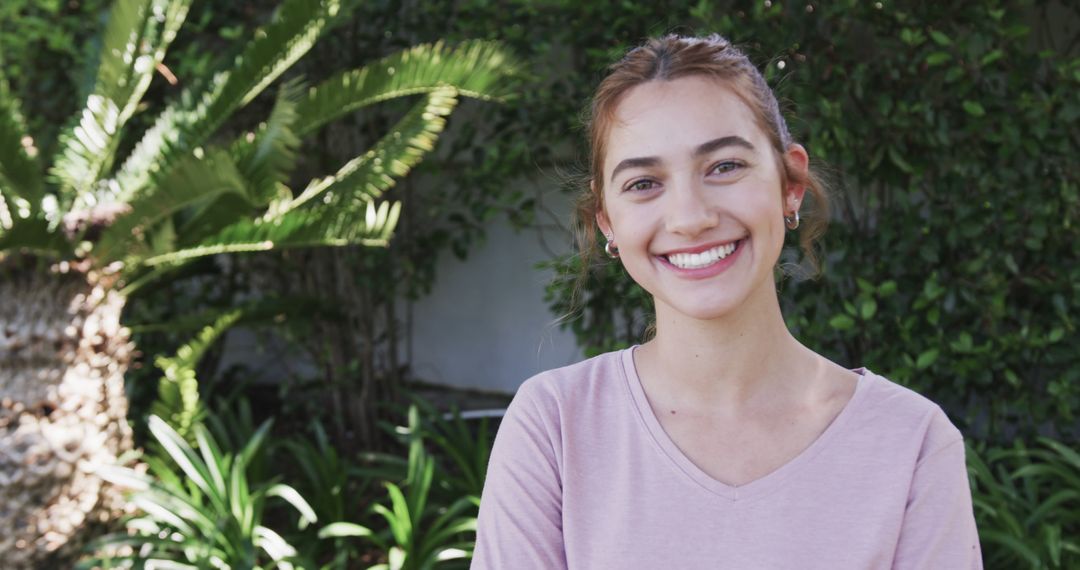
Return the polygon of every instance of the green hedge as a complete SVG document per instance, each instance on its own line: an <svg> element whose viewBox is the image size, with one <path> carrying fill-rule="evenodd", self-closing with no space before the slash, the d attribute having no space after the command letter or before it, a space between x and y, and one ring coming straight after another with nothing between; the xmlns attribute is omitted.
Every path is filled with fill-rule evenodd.
<svg viewBox="0 0 1080 570"><path fill-rule="evenodd" d="M521 183L522 177L541 178L552 188L566 173L584 172L581 114L606 65L645 37L668 32L724 34L747 49L765 70L790 114L792 129L831 174L837 189L835 221L825 239L825 275L818 281L785 280L781 298L792 329L802 341L847 366L867 366L938 400L968 435L997 443L1040 432L1070 442L1080 437L1080 337L1076 333L1080 280L1079 130L1073 126L1080 117L1080 12L1047 2L934 2L901 7L890 2L670 2L666 3L470 0L453 3L369 3L353 27L324 45L335 54L354 57L430 39L497 38L533 64L534 81L515 104L486 111L485 121L459 122L445 152L422 166L440 182L425 194L410 241L408 266L430 284L434 251L449 247L463 256L492 216L503 215L522 225L551 223L544 198ZM583 316L570 324L588 353L639 342L647 323L649 298L614 265L599 268L588 288ZM557 315L570 310L570 282L564 279L551 285L548 300ZM553 266L572 276L576 258L554 260Z"/></svg>
<svg viewBox="0 0 1080 570"><path fill-rule="evenodd" d="M663 3L468 0L454 3L365 2L354 19L321 43L317 59L359 64L409 44L436 39L498 38L533 63L534 82L515 104L500 107L489 120L457 123L445 149L423 168L439 180L437 191L425 191L406 214L416 221L398 243L402 261L387 279L421 291L433 282L434 252L447 247L464 256L490 218L504 213L525 226L542 219L544 203L519 182L543 169L557 173L580 170L583 150L580 114L605 65L643 37L671 31L694 33L721 32L746 48L763 66L792 116L792 128L814 157L828 166L838 189L834 223L825 239L826 263L822 280L782 282L782 304L798 338L846 366L866 365L939 401L969 435L999 443L1038 432L1072 442L1080 435L1080 337L1076 333L1080 291L1080 191L1079 130L1080 13L1055 2L917 2L901 8L890 2L675 2ZM5 60L30 61L14 86L30 105L70 106L77 96L80 45L92 13L101 3L23 2L4 7L5 26L13 16L33 22L68 15L26 37L4 36ZM589 353L638 342L647 323L648 299L616 266L595 272L583 317L570 325ZM208 66L207 57L228 55L201 49L268 15L256 2L240 2L223 11L207 2L196 6L199 35L178 39L178 59L168 62L183 80ZM552 284L548 300L558 314L569 309L569 282ZM55 64L70 64L71 70L56 84ZM577 260L569 256L552 264L570 270ZM302 71L313 81L321 71L315 66Z"/></svg>
<svg viewBox="0 0 1080 570"><path fill-rule="evenodd" d="M972 437L1000 441L1040 432L1075 442L1080 408L1080 340L1075 329L1080 297L1080 203L1078 199L1080 132L1074 125L1080 116L1080 58L1064 51L1076 46L1078 15L1065 12L1064 38L1036 34L1026 20L1038 20L1048 8L1019 2L995 9L996 3L920 3L916 9L852 1L809 10L806 3L756 3L747 11L711 9L703 3L685 7L691 31L724 33L756 55L793 117L792 128L816 160L826 165L836 186L834 222L825 238L825 275L817 281L784 280L780 289L788 324L803 342L847 366L867 366L931 397ZM609 265L593 272L582 318L571 325L583 345L593 353L638 342L647 323L648 303L619 268ZM570 309L571 282L563 279L549 288L549 300L557 312ZM570 275L579 261L568 256L554 265ZM617 45L619 38L587 45ZM571 21L591 19L584 13Z"/></svg>
<svg viewBox="0 0 1080 570"><path fill-rule="evenodd" d="M942 404L984 455L988 469L971 459L976 507L986 558L1004 567L1036 566L1069 567L1069 557L1054 561L1064 537L1075 536L1076 455L1062 452L1059 459L999 451L1017 435L1032 443L1037 431L1074 447L1080 433L1080 341L1076 331L1080 291L1080 190L1080 128L1079 13L1058 3L1028 1L907 3L877 2L664 2L537 0L431 2L378 1L362 4L355 18L320 43L313 59L351 67L412 44L438 39L495 38L532 62L533 83L514 104L485 110L485 121L453 121L445 144L422 168L440 183L407 207L417 223L395 244L396 267L383 276L389 287L422 290L432 283L435 252L448 248L465 255L492 216L506 215L521 225L548 223L542 198L519 183L541 171L552 188L562 173L584 170L580 114L607 64L646 36L669 32L725 34L746 48L763 67L792 116L792 128L816 159L827 165L837 187L835 222L825 239L826 268L820 281L783 280L781 298L791 327L802 341L847 366L864 365L919 390ZM17 0L0 7L0 30L24 29L23 35L0 34L3 63L27 62L11 76L29 117L63 121L80 103L87 42L106 1ZM582 317L568 324L589 353L639 342L647 323L649 298L614 263L594 272ZM231 55L217 48L267 16L266 3L244 0L235 3L197 2L188 29L166 62L181 81L197 80L215 59ZM570 282L563 279L549 287L549 303L558 314L569 310ZM326 148L325 155L304 157L315 171L349 148ZM157 83L149 95L165 98L179 88ZM573 276L574 256L550 264ZM321 78L318 66L302 70L309 81ZM182 303L161 315L164 320L188 308ZM47 153L49 135L35 144ZM356 125L380 133L380 124Z"/></svg>

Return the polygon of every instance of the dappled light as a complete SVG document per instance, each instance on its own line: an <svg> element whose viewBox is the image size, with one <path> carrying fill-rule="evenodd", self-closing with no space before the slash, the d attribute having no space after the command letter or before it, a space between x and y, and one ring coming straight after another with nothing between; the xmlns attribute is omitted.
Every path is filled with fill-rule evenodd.
<svg viewBox="0 0 1080 570"><path fill-rule="evenodd" d="M0 2L0 566L6 569L212 568L305 570L538 569L612 565L697 567L754 568L790 555L808 567L855 568L863 555L899 568L943 567L935 553L965 558L969 567L1066 569L1080 566L1080 294L1080 129L1080 13L1071 3L1022 1L954 3L752 0L737 3L433 2L114 0ZM741 49L759 92L725 77L669 76L666 64L640 72L652 78L593 108L597 84L644 39L668 33L727 37L726 57ZM846 523L849 529L810 545L807 538ZM814 521L802 535L784 530L794 521ZM773 324L767 344L746 341Z"/></svg>

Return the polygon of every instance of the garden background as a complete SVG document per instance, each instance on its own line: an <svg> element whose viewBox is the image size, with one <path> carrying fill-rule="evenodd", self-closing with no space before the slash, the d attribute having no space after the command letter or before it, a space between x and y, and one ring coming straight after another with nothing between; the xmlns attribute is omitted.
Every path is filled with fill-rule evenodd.
<svg viewBox="0 0 1080 570"><path fill-rule="evenodd" d="M142 567L151 559L174 561L177 568L467 568L488 452L499 414L449 413L452 406L497 411L527 372L641 341L647 324L648 300L613 262L593 269L579 314L572 311L571 289L580 261L572 252L567 212L585 163L581 113L605 66L649 34L721 32L748 51L778 92L795 135L826 168L837 194L820 280L801 280L794 246L779 289L795 336L845 366L867 366L938 401L965 436L977 520L987 568L1071 568L1080 565L1080 340L1080 229L1080 10L1061 2L723 2L417 1L5 0L0 9L0 551L7 568Z"/></svg>

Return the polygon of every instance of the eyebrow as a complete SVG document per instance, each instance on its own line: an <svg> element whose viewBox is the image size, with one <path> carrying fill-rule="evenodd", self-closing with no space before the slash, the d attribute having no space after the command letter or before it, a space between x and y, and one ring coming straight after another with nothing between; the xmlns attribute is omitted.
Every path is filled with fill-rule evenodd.
<svg viewBox="0 0 1080 570"><path fill-rule="evenodd" d="M725 147L734 146L742 147L752 151L756 148L748 141L740 136L733 135L718 138L706 142L698 146L693 153L695 157L705 155ZM646 157L630 158L621 161L614 169L611 176L612 183L620 171L630 168L645 168L655 166L661 162L657 156Z"/></svg>

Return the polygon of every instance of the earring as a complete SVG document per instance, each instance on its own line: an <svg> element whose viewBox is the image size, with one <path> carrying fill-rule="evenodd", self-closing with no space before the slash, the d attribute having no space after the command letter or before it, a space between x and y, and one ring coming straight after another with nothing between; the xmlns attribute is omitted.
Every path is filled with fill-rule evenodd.
<svg viewBox="0 0 1080 570"><path fill-rule="evenodd" d="M785 216L784 219L786 227L790 230L794 230L798 228L800 223L799 211L795 211L792 217Z"/></svg>
<svg viewBox="0 0 1080 570"><path fill-rule="evenodd" d="M607 241L605 245L604 249L607 255L612 258L619 258L619 252L618 248L615 243L613 235L611 236L607 236Z"/></svg>

